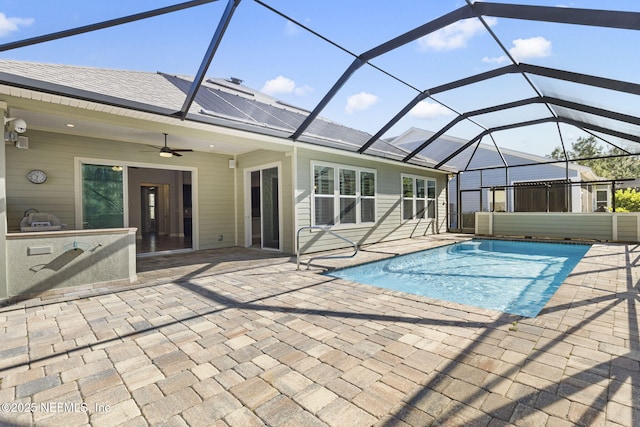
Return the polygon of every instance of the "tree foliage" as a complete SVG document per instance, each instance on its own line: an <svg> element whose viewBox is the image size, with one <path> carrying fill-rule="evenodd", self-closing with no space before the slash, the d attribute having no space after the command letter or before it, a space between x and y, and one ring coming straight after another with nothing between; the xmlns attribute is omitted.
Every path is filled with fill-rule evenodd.
<svg viewBox="0 0 640 427"><path fill-rule="evenodd" d="M635 189L627 188L623 189L616 190L615 195L616 212L640 212L640 193Z"/></svg>
<svg viewBox="0 0 640 427"><path fill-rule="evenodd" d="M619 148L611 146L607 149L597 143L595 137L591 136L587 138L580 137L572 144L571 149L566 152L569 159L591 159L589 160L576 160L575 163L585 166L590 167L596 175L606 178L613 179L635 178L640 176L640 159L636 156L624 156L625 152ZM566 158L562 147L557 147L551 152L551 157L555 159L562 160ZM623 156L621 157L611 157L613 156Z"/></svg>

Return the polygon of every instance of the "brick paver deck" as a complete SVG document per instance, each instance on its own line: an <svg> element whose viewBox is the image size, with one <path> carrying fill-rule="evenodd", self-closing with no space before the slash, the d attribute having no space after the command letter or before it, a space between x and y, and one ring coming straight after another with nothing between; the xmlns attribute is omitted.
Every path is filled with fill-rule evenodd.
<svg viewBox="0 0 640 427"><path fill-rule="evenodd" d="M7 302L0 309L0 424L15 426L145 426L426 426L430 425L625 426L640 425L640 341L638 281L640 246L619 244L595 244L537 318L529 319L338 280L318 274L322 267L349 264L447 243L454 235L374 245L353 259L316 261L310 271L295 269L295 259L267 252L237 248L139 259L139 283L123 286L90 286L51 291L27 300Z"/></svg>

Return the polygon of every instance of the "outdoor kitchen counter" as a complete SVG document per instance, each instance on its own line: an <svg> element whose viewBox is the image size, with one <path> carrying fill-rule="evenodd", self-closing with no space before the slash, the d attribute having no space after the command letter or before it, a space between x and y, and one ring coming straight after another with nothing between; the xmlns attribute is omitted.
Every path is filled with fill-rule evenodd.
<svg viewBox="0 0 640 427"><path fill-rule="evenodd" d="M21 232L6 233L7 252L8 296L36 294L45 290L64 287L124 280L136 281L136 265L135 228L118 228L114 229L69 230Z"/></svg>

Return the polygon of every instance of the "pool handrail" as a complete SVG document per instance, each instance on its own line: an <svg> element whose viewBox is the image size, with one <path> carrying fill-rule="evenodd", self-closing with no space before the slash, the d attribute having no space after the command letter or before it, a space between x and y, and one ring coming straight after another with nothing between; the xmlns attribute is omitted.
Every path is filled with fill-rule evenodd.
<svg viewBox="0 0 640 427"><path fill-rule="evenodd" d="M341 258L352 258L357 254L359 250L358 245L354 242L332 231L328 227L318 226L304 226L297 229L296 240L297 268L298 271L300 268L300 258L301 254L300 249L300 232L303 230L312 230L314 229L321 230L326 233L328 233L350 244L354 247L354 253L351 255L330 255L318 256L310 258L307 264L307 270L308 270L312 261L318 259Z"/></svg>

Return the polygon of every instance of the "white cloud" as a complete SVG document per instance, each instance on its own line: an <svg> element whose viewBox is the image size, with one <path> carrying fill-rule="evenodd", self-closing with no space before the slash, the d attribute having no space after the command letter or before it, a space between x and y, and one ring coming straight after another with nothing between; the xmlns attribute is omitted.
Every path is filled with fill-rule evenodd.
<svg viewBox="0 0 640 427"><path fill-rule="evenodd" d="M513 40L513 47L508 50L515 60L519 62L533 58L541 58L550 56L552 49L552 43L543 37L539 36L526 39L519 39ZM502 56L491 58L487 57L483 58L483 62L496 63L503 63L508 61L507 56Z"/></svg>
<svg viewBox="0 0 640 427"><path fill-rule="evenodd" d="M499 64L504 63L508 61L508 57L504 55L497 57L483 57L482 60L483 62L490 63L494 63Z"/></svg>
<svg viewBox="0 0 640 427"><path fill-rule="evenodd" d="M294 81L281 75L273 79L266 82L261 90L266 93L272 95L284 93L292 93L295 89L296 86Z"/></svg>
<svg viewBox="0 0 640 427"><path fill-rule="evenodd" d="M297 86L294 80L288 78L281 75L266 82L262 88L261 91L270 95L287 94L292 93L299 96L303 96L307 95L313 91L312 87L307 85L303 86Z"/></svg>
<svg viewBox="0 0 640 427"><path fill-rule="evenodd" d="M0 13L0 37L4 37L13 32L18 31L20 26L28 26L32 24L34 20L30 18L8 18L4 13Z"/></svg>
<svg viewBox="0 0 640 427"><path fill-rule="evenodd" d="M298 34L301 32L301 28L297 25L290 21L286 21L288 22L285 25L285 31L284 29L285 34L289 36L293 36Z"/></svg>
<svg viewBox="0 0 640 427"><path fill-rule="evenodd" d="M408 114L413 117L420 119L433 119L439 117L452 115L453 112L440 104L426 101L422 101L412 108Z"/></svg>
<svg viewBox="0 0 640 427"><path fill-rule="evenodd" d="M304 86L297 87L294 89L294 93L299 96L305 96L313 92L313 88L312 87L308 85L304 85Z"/></svg>
<svg viewBox="0 0 640 427"><path fill-rule="evenodd" d="M291 21L287 21L285 25L284 32L285 35L290 36L294 36L299 34L302 33L302 27L301 27L297 24ZM311 21L311 19L307 18L306 18L302 24L304 25L308 25Z"/></svg>
<svg viewBox="0 0 640 427"><path fill-rule="evenodd" d="M365 92L360 92L360 93L347 97L347 103L345 106L345 111L349 114L353 113L353 112L365 110L374 105L379 101L379 98L375 95Z"/></svg>
<svg viewBox="0 0 640 427"><path fill-rule="evenodd" d="M509 51L516 60L547 57L551 55L552 43L543 37L540 36L527 39L517 39L513 41L514 46Z"/></svg>
<svg viewBox="0 0 640 427"><path fill-rule="evenodd" d="M437 31L418 39L418 45L421 50L434 50L438 51L447 50L451 50L466 47L468 41L477 35L483 34L486 31L484 26L478 19L470 18L453 23ZM485 18L485 22L491 27L497 24L497 18Z"/></svg>

